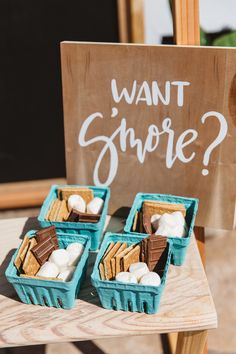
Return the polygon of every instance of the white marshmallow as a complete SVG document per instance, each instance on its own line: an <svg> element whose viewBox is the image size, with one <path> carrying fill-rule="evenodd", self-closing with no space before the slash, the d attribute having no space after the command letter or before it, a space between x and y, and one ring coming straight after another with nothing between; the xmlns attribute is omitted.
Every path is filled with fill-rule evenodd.
<svg viewBox="0 0 236 354"><path fill-rule="evenodd" d="M134 274L127 272L121 272L117 274L115 278L116 280L117 281L125 283L136 283L138 282L136 276Z"/></svg>
<svg viewBox="0 0 236 354"><path fill-rule="evenodd" d="M99 198L100 197L95 197L94 199L87 204L87 213L93 214L97 214L101 213L103 206L104 202L103 199Z"/></svg>
<svg viewBox="0 0 236 354"><path fill-rule="evenodd" d="M78 253L82 254L84 249L84 247L81 243L77 242L72 242L74 243L70 243L67 247L66 250L70 253L76 253L80 254Z"/></svg>
<svg viewBox="0 0 236 354"><path fill-rule="evenodd" d="M156 235L165 236L170 237L168 236L177 237L184 237L186 234L188 230L187 223L186 225L185 219L182 213L178 211L172 213L171 214L165 213L160 217L159 221L159 225L155 233Z"/></svg>
<svg viewBox="0 0 236 354"><path fill-rule="evenodd" d="M149 270L147 264L143 262L138 262L131 264L129 268L129 272L135 275L138 281L140 280L143 275L149 272Z"/></svg>
<svg viewBox="0 0 236 354"><path fill-rule="evenodd" d="M177 211L175 213L174 211L171 215L175 217L176 221L177 222L181 225L184 225L185 223L185 219L182 213L183 212Z"/></svg>
<svg viewBox="0 0 236 354"><path fill-rule="evenodd" d="M56 278L59 272L59 270L56 264L52 263L47 261L47 262L44 263L39 270L36 275L39 276L43 277Z"/></svg>
<svg viewBox="0 0 236 354"><path fill-rule="evenodd" d="M159 224L159 220L161 217L161 215L159 214L155 214L151 216L151 222L152 226L154 229L155 230L158 228Z"/></svg>
<svg viewBox="0 0 236 354"><path fill-rule="evenodd" d="M76 212L85 212L86 208L86 204L83 198L79 195L71 195L68 199L67 203L69 211L73 210L72 209Z"/></svg>
<svg viewBox="0 0 236 354"><path fill-rule="evenodd" d="M157 273L153 272L149 272L149 273L144 274L140 280L139 284L145 285L158 286L160 285L161 281L160 277Z"/></svg>
<svg viewBox="0 0 236 354"><path fill-rule="evenodd" d="M57 278L61 279L63 281L70 281L76 268L77 267L71 266L67 268L63 271L58 274Z"/></svg>
<svg viewBox="0 0 236 354"><path fill-rule="evenodd" d="M53 251L49 258L49 262L51 262L55 264L59 269L60 273L61 272L68 266L70 258L69 252L66 251L68 250L62 249L58 249Z"/></svg>
<svg viewBox="0 0 236 354"><path fill-rule="evenodd" d="M76 242L69 244L66 249L69 254L69 261L68 265L71 266L77 265L77 264L79 261L84 250L84 246L80 243Z"/></svg>

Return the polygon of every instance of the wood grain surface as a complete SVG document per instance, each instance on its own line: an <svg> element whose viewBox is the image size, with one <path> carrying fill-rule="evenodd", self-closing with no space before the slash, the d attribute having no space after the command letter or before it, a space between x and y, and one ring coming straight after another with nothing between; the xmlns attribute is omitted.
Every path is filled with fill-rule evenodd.
<svg viewBox="0 0 236 354"><path fill-rule="evenodd" d="M117 14L118 18L119 36L119 42L121 42L126 43L130 41L130 10L129 12L130 3L125 0L117 0Z"/></svg>
<svg viewBox="0 0 236 354"><path fill-rule="evenodd" d="M145 36L144 27L144 1L142 0L131 0L130 3L130 11L131 31L131 42L134 43L144 43Z"/></svg>
<svg viewBox="0 0 236 354"><path fill-rule="evenodd" d="M174 29L175 43L179 45L200 45L200 37L199 14L199 0L173 0L173 15Z"/></svg>
<svg viewBox="0 0 236 354"><path fill-rule="evenodd" d="M62 42L61 47L64 117L67 173L68 183L93 185L101 183L110 184L111 196L108 213L112 214L124 206L131 206L136 192L155 192L196 197L200 200L196 226L232 229L234 222L236 190L235 178L236 172L235 155L231 152L236 150L236 134L234 101L236 64L236 48L224 48L188 46L152 46L133 44L114 44L75 42ZM202 117L215 111L223 115L228 128L225 138L221 144L211 150L211 144L219 134L220 124L217 118L213 115L202 124ZM192 136L190 131L195 132L198 138L184 148L184 154L189 162L184 164L182 158L176 158L177 142L185 133L189 134L187 140ZM157 94L152 94L152 82L157 84L164 96L166 82L171 86L168 102L156 101ZM177 91L174 80L184 81L191 84L185 87L183 106L177 102ZM162 132L163 123L168 116L170 120L174 149L170 154L169 134ZM129 99L120 98L124 88L129 92ZM205 166L203 162L210 149L209 165ZM153 137L149 129L154 129L158 137L157 142ZM125 187L129 185L129 194ZM148 93L144 94L144 86Z"/></svg>
<svg viewBox="0 0 236 354"><path fill-rule="evenodd" d="M29 229L38 227L36 219L19 218L0 221L0 311L1 315L0 328L0 343L1 347L84 340L89 340L100 338L158 333L164 333L176 331L194 331L215 328L217 324L217 316L206 277L197 248L196 242L193 236L185 264L181 267L171 266L168 276L167 284L163 294L159 313L155 315L106 310L101 307L95 290L91 285L88 276L73 310L65 310L22 304L18 299L14 290L5 278L4 273L15 248L19 245L20 239ZM123 227L122 220L117 218L111 218L108 227L109 231L121 231ZM96 255L93 251L90 256L90 264L90 272Z"/></svg>
<svg viewBox="0 0 236 354"><path fill-rule="evenodd" d="M203 352L206 341L207 336L207 332L206 330L204 331L186 332L178 334L178 339L177 346L175 354L202 354Z"/></svg>

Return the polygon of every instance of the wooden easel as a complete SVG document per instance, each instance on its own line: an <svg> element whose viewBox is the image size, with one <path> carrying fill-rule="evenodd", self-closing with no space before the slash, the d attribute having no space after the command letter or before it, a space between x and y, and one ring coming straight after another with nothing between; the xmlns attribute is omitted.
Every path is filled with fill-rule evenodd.
<svg viewBox="0 0 236 354"><path fill-rule="evenodd" d="M185 263L180 267L170 266L169 272L161 307L159 312L151 316L144 313L122 312L103 309L92 286L88 275L73 310L67 311L60 309L47 308L23 304L15 300L15 293L11 286L6 281L4 274L5 269L10 260L13 251L20 243L19 237L24 235L29 229L37 229L39 226L36 219L30 218L19 218L0 221L0 234L5 235L0 240L0 289L0 309L1 315L0 346L16 346L62 342L92 340L102 338L107 338L164 333L179 332L178 334L169 335L172 351L176 354L203 354L208 329L217 328L217 316L213 301L201 260L197 250L196 240L192 236ZM68 93L71 88L70 83L83 82L80 78L84 73L84 65L77 65L77 54L73 51L76 49L92 51L94 44L68 43L64 42L62 46L62 59L64 92ZM119 232L123 229L123 219L113 215L112 218L107 217L108 231ZM133 25L131 29L142 22L140 0L134 0L136 16L140 17ZM65 100L65 123L72 122L71 117L67 111L74 107ZM68 166L68 176L74 176L73 172L78 171L78 166L73 163ZM80 97L88 97L84 95L77 96L77 91L72 89L72 93L76 93L75 100L70 101L74 105ZM89 63L92 73L98 57L93 55L96 60ZM137 46L113 45L119 52L122 48ZM204 239L203 229L197 229L198 237ZM67 136L71 132L70 125L66 124L65 129ZM90 272L94 264L94 260L92 256L89 268ZM100 49L104 46L109 49L111 45L105 44L99 44ZM81 183L71 177L70 183ZM122 25L128 27L127 16ZM137 36L132 38L136 41L141 34L140 30ZM67 150L71 151L69 143L67 139ZM101 72L107 69L107 61L103 61L106 65ZM94 76L92 76L92 88L94 88ZM123 5L127 5L127 1L122 1ZM120 59L116 56L113 62ZM64 98L71 97L67 93ZM86 57L83 64L87 64ZM74 122L79 118L76 115ZM71 71L73 64L75 70ZM128 63L133 65L133 60ZM14 306L14 314L11 313ZM79 158L76 163L80 163Z"/></svg>
<svg viewBox="0 0 236 354"><path fill-rule="evenodd" d="M173 26L175 42L178 45L193 45L200 46L200 33L199 10L199 0L173 0ZM144 43L144 31L143 0L132 0L128 1L124 0L118 0L119 31L121 42ZM195 227L195 234L199 251L204 266L205 268L205 232L204 227ZM183 343L179 343L185 341L184 335L178 337L177 333L168 333L169 342L172 353L175 353L176 347L182 347ZM207 344L205 347L204 354L207 354Z"/></svg>

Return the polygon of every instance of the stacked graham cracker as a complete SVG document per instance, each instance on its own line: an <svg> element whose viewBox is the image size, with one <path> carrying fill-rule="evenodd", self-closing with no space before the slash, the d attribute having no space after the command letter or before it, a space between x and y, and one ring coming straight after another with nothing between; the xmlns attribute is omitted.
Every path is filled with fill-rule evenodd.
<svg viewBox="0 0 236 354"><path fill-rule="evenodd" d="M127 271L130 265L131 264L139 261L140 249L140 245L127 246L127 243L116 242L118 243L111 242L106 251L102 260L99 265L100 274L102 280L109 280L114 279L117 274L122 271Z"/></svg>

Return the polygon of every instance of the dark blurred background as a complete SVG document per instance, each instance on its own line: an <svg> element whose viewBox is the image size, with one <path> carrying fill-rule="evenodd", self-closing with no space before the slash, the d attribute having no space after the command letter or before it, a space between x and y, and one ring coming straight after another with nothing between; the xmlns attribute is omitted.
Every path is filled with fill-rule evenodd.
<svg viewBox="0 0 236 354"><path fill-rule="evenodd" d="M84 1L74 0L0 0L0 7L0 110L1 114L0 143L0 182L13 182L24 180L44 179L58 177L65 177L64 139L60 60L60 42L64 40L85 41L118 42L117 5L115 0L105 0L101 1L91 0Z"/></svg>

